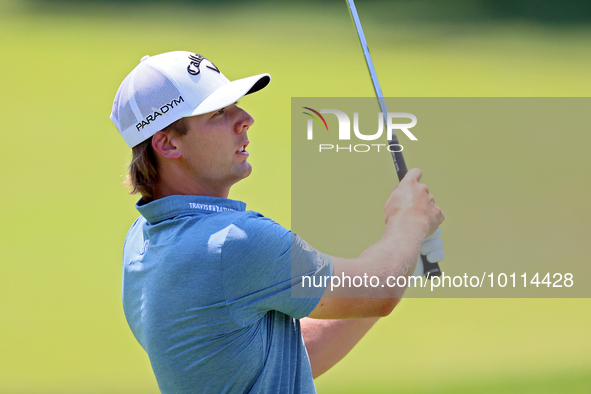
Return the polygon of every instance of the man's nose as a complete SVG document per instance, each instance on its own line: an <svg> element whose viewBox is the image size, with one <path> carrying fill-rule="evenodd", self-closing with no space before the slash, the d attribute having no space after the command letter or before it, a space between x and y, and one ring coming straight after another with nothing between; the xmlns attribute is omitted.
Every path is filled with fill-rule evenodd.
<svg viewBox="0 0 591 394"><path fill-rule="evenodd" d="M240 108L238 108L239 114L238 113L239 119L236 126L236 131L237 133L241 133L249 129L250 125L251 127L254 122L254 119L247 112Z"/></svg>

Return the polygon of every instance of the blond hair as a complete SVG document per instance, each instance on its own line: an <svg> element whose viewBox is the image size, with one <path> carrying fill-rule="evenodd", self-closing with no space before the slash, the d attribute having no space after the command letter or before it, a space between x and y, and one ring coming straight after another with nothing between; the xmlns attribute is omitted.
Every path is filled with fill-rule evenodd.
<svg viewBox="0 0 591 394"><path fill-rule="evenodd" d="M131 189L130 194L140 194L144 200L149 201L154 200L154 189L159 180L158 165L156 154L152 146L152 137L151 137L132 148L132 158L129 164L129 171L127 175L125 183ZM180 136L186 135L188 131L188 124L183 117L165 128L162 131L175 133Z"/></svg>

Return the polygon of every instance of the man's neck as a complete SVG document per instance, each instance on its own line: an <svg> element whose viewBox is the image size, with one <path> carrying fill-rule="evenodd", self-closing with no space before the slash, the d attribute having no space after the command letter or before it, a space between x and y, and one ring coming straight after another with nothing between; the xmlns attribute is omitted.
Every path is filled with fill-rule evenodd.
<svg viewBox="0 0 591 394"><path fill-rule="evenodd" d="M200 182L189 175L184 169L177 167L166 167L160 169L159 179L154 189L154 199L163 198L172 195L195 195L228 198L230 187L227 188L205 182Z"/></svg>
<svg viewBox="0 0 591 394"><path fill-rule="evenodd" d="M193 195L228 198L229 192L232 185L228 185L206 179L201 179L194 174L188 171L186 167L182 166L177 162L160 162L158 166L159 178L154 188L154 200L173 195Z"/></svg>
<svg viewBox="0 0 591 394"><path fill-rule="evenodd" d="M164 181L159 181L154 189L154 200L173 195L195 195L228 198L229 190L215 190L198 184L193 182L177 183L171 183Z"/></svg>

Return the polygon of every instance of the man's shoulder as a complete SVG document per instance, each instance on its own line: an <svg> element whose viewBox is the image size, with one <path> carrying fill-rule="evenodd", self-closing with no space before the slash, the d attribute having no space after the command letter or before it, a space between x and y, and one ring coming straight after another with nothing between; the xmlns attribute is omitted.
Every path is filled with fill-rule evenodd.
<svg viewBox="0 0 591 394"><path fill-rule="evenodd" d="M199 255L208 254L231 256L240 256L252 258L271 258L282 254L289 250L291 243L291 232L275 221L256 211L245 210L245 204L239 201L199 196L172 196L161 200L142 204L140 199L137 206L142 215L134 222L129 231L125 243L124 250L133 250L134 255L141 254L146 247L145 243L163 245L168 250L181 246L184 253L191 255L193 251Z"/></svg>
<svg viewBox="0 0 591 394"><path fill-rule="evenodd" d="M271 253L272 254L282 253L289 248L291 236L291 232L275 221L255 211L244 211L242 212L229 214L227 225L222 226L217 233L211 235L209 240L210 246L216 245L225 256L232 255L248 256Z"/></svg>
<svg viewBox="0 0 591 394"><path fill-rule="evenodd" d="M128 231L124 242L123 251L123 259L124 263L127 263L141 259L141 257L145 251L144 239L143 232L143 224L147 221L140 215L133 223Z"/></svg>
<svg viewBox="0 0 591 394"><path fill-rule="evenodd" d="M281 225L275 221L255 211L245 211L236 216L235 224L241 226L246 230L257 232L263 232L260 235L290 232Z"/></svg>
<svg viewBox="0 0 591 394"><path fill-rule="evenodd" d="M224 233L231 232L239 232L244 233L248 236L250 240L259 239L267 239L283 235L290 232L273 220L255 211L223 211L200 216L194 216L190 215L177 218L177 224L185 227L185 231L197 233L202 236L209 235L220 232Z"/></svg>

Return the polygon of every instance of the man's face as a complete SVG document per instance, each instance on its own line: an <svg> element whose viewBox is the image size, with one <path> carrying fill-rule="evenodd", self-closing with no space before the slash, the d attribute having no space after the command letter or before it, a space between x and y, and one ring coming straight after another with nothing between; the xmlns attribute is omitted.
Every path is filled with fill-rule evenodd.
<svg viewBox="0 0 591 394"><path fill-rule="evenodd" d="M187 118L189 132L180 138L180 149L182 153L182 164L194 180L204 187L217 194L225 191L226 195L233 184L250 175L253 167L247 162L248 154L246 147L249 142L247 135L248 128L255 122L250 115L235 104L233 104L218 111Z"/></svg>

